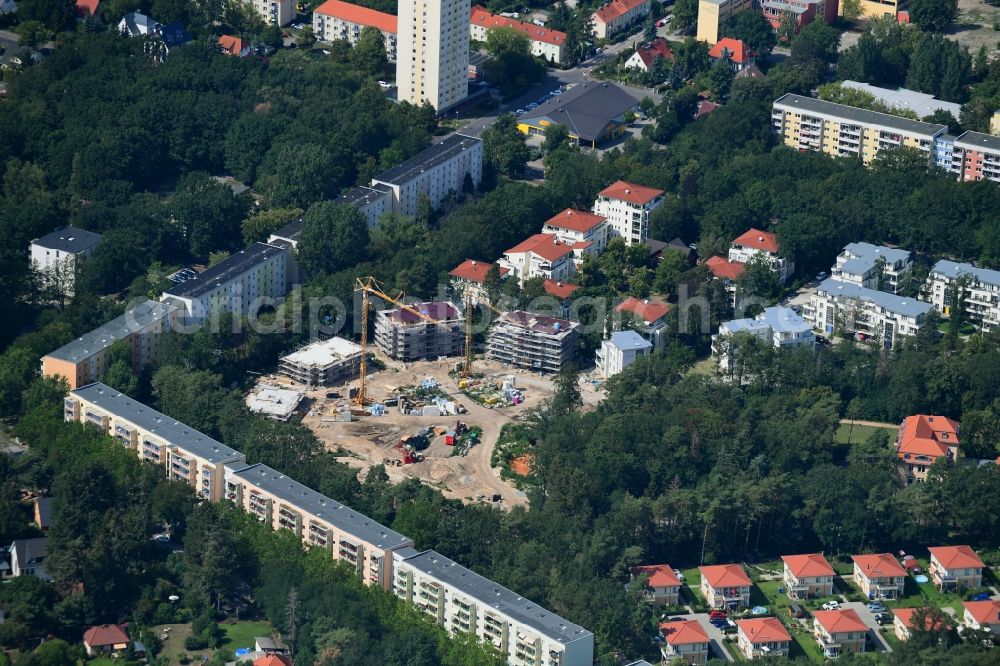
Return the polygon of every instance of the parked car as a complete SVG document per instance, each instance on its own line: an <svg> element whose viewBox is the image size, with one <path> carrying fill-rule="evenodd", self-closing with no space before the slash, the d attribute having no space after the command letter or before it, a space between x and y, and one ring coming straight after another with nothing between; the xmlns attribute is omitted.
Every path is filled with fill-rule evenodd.
<svg viewBox="0 0 1000 666"><path fill-rule="evenodd" d="M838 610L840 606L839 601L833 600L834 601L829 601L822 604L822 610Z"/></svg>
<svg viewBox="0 0 1000 666"><path fill-rule="evenodd" d="M663 27L667 24L667 19L665 18L656 22L656 27Z"/></svg>
<svg viewBox="0 0 1000 666"><path fill-rule="evenodd" d="M685 577L683 573L682 574L680 570L674 568L673 573L679 582L683 582L685 581Z"/></svg>
<svg viewBox="0 0 1000 666"><path fill-rule="evenodd" d="M972 601L983 601L990 600L991 598L990 594L986 592L978 593L972 597Z"/></svg>
<svg viewBox="0 0 1000 666"><path fill-rule="evenodd" d="M734 621L728 620L725 626L721 627L723 634L729 635L738 632L738 627Z"/></svg>
<svg viewBox="0 0 1000 666"><path fill-rule="evenodd" d="M885 606L879 601L874 601L869 603L868 603L867 607L869 611L875 613L882 612L886 610Z"/></svg>
<svg viewBox="0 0 1000 666"><path fill-rule="evenodd" d="M725 611L719 610L714 610L710 612L709 617L710 620L721 619L726 619L727 615Z"/></svg>
<svg viewBox="0 0 1000 666"><path fill-rule="evenodd" d="M882 625L889 624L893 622L893 618L886 612L880 612L875 614L874 618L877 624Z"/></svg>

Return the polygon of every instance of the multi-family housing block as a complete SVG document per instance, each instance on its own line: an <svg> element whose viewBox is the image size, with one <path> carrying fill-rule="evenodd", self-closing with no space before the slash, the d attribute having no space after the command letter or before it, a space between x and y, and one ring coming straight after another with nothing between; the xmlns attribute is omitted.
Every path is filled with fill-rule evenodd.
<svg viewBox="0 0 1000 666"><path fill-rule="evenodd" d="M506 658L510 666L590 666L593 661L593 634L515 593L431 550L419 552L410 547L393 551L394 594L426 613L450 634L467 633L495 646Z"/></svg>
<svg viewBox="0 0 1000 666"><path fill-rule="evenodd" d="M459 0L402 0L398 5L398 43L396 77L399 100L418 105L428 102L440 113L458 104L468 96L468 73L470 40L469 5Z"/></svg>
<svg viewBox="0 0 1000 666"><path fill-rule="evenodd" d="M779 306L773 306L765 309L754 318L742 318L721 323L717 334L712 337L712 352L716 357L720 368L725 370L729 368L733 337L741 334L748 335L760 340L767 346L778 349L800 346L812 347L815 343L815 337L811 325L792 309Z"/></svg>
<svg viewBox="0 0 1000 666"><path fill-rule="evenodd" d="M836 279L870 289L879 290L894 293L898 292L901 277L910 271L912 264L909 251L901 249L875 245L865 242L857 242L846 245L831 270L831 276Z"/></svg>
<svg viewBox="0 0 1000 666"><path fill-rule="evenodd" d="M575 274L577 263L582 262L583 254L591 249L591 245L585 242L575 243L566 243L553 234L539 233L531 236L515 246L505 251L498 264L523 286L526 281L538 277L555 281L566 281Z"/></svg>
<svg viewBox="0 0 1000 666"><path fill-rule="evenodd" d="M74 292L75 273L79 259L89 257L102 238L99 234L70 226L52 232L32 241L29 249L31 265L37 271L41 272L44 278L64 294L71 296Z"/></svg>
<svg viewBox="0 0 1000 666"><path fill-rule="evenodd" d="M758 618L737 620L737 645L744 657L751 660L770 657L787 657L791 641L791 637L780 620L774 617Z"/></svg>
<svg viewBox="0 0 1000 666"><path fill-rule="evenodd" d="M681 583L674 571L668 564L634 566L631 571L633 578L640 576L647 576L646 589L645 595L648 601L658 606L675 605L679 602Z"/></svg>
<svg viewBox="0 0 1000 666"><path fill-rule="evenodd" d="M318 40L329 42L338 40L347 41L352 47L356 44L363 28L370 27L377 29L382 34L387 57L391 62L397 59L397 16L377 11L366 7L337 0L327 0L313 11L313 29Z"/></svg>
<svg viewBox="0 0 1000 666"><path fill-rule="evenodd" d="M519 32L527 36L530 41L530 50L532 55L542 58L551 63L562 64L565 58L564 48L567 37L566 33L507 17L492 14L485 8L479 5L474 5L471 10L470 19L470 35L472 40L486 43L488 31L498 28L508 28Z"/></svg>
<svg viewBox="0 0 1000 666"><path fill-rule="evenodd" d="M951 315L954 297L961 298L966 316L978 325L981 330L990 331L1000 325L1000 271L979 268L967 263L959 263L947 260L940 260L934 266L927 278L927 288L929 300L940 313L947 317ZM956 293L960 286L962 293Z"/></svg>
<svg viewBox="0 0 1000 666"><path fill-rule="evenodd" d="M289 24L294 18L296 14L294 0L252 0L252 5L265 23L281 26Z"/></svg>
<svg viewBox="0 0 1000 666"><path fill-rule="evenodd" d="M987 631L995 636L1000 636L1000 601L993 599L978 601L963 601L962 621L965 626L971 629Z"/></svg>
<svg viewBox="0 0 1000 666"><path fill-rule="evenodd" d="M618 374L637 360L652 353L654 347L652 343L633 330L614 331L610 337L602 341L601 346L597 351L595 360L598 372L603 378L609 378Z"/></svg>
<svg viewBox="0 0 1000 666"><path fill-rule="evenodd" d="M722 30L725 23L733 16L744 11L752 10L754 6L753 0L699 0L698 9L696 38L713 46L722 36Z"/></svg>
<svg viewBox="0 0 1000 666"><path fill-rule="evenodd" d="M543 224L542 233L552 235L561 241L600 255L606 247L608 238L608 229L607 220L603 217L587 211L568 208L549 219Z"/></svg>
<svg viewBox="0 0 1000 666"><path fill-rule="evenodd" d="M948 126L912 120L898 116L858 108L794 94L789 92L774 102L772 108L772 128L786 145L800 151L814 151L833 156L846 156L859 158L866 164L874 160L880 150L902 146L916 149L926 154L929 165L933 164L937 139L946 133Z"/></svg>
<svg viewBox="0 0 1000 666"><path fill-rule="evenodd" d="M94 425L121 442L124 447L134 451L140 459L162 467L167 478L190 484L199 496L211 501L218 501L224 494L224 464L245 461L243 454L172 418L153 409L102 383L95 383L71 391L64 401L64 419Z"/></svg>
<svg viewBox="0 0 1000 666"><path fill-rule="evenodd" d="M897 435L896 450L899 472L908 484L926 481L929 468L939 459L944 459L952 463L957 459L959 451L959 423L944 416L914 415L906 418L901 424Z"/></svg>
<svg viewBox="0 0 1000 666"><path fill-rule="evenodd" d="M976 552L966 544L956 546L929 547L930 559L928 572L933 583L942 591L953 590L960 588L967 589L979 588L982 584L984 564Z"/></svg>
<svg viewBox="0 0 1000 666"><path fill-rule="evenodd" d="M504 281L509 275L511 270L493 263L467 259L449 272L451 287L463 302L467 299L471 299L475 304L489 301L485 286L486 279L491 268L496 267L500 279Z"/></svg>
<svg viewBox="0 0 1000 666"><path fill-rule="evenodd" d="M465 337L465 317L453 303L446 301L435 301L409 304L407 308L398 308L377 311L375 323L375 344L384 354L393 359L405 362L424 360L435 360L441 357L462 354Z"/></svg>
<svg viewBox="0 0 1000 666"><path fill-rule="evenodd" d="M351 206L359 210L366 219L370 227L376 227L382 215L393 210L393 191L388 185L378 183L371 187L360 186L349 189L342 193L335 201L340 204Z"/></svg>
<svg viewBox="0 0 1000 666"><path fill-rule="evenodd" d="M818 17L822 18L825 6L824 0L763 0L760 4L761 12L771 25L773 30L778 31L786 22L790 22L797 34L804 26Z"/></svg>
<svg viewBox="0 0 1000 666"><path fill-rule="evenodd" d="M180 316L193 323L202 322L223 312L227 312L236 317L251 315L262 304L284 296L286 292L286 259L288 254L287 249L263 243L257 243L237 252L201 273L167 290L160 300L179 306L181 310Z"/></svg>
<svg viewBox="0 0 1000 666"><path fill-rule="evenodd" d="M660 348L667 328L667 316L672 308L670 304L653 302L647 299L640 299L633 297L628 297L616 306L614 310L616 317L621 316L621 322L615 324L616 328L630 329L639 333L653 344L654 348Z"/></svg>
<svg viewBox="0 0 1000 666"><path fill-rule="evenodd" d="M361 356L361 346L351 341L337 336L326 340L320 340L307 345L281 358L279 362L278 373L307 386L329 386L349 380L357 374Z"/></svg>
<svg viewBox="0 0 1000 666"><path fill-rule="evenodd" d="M833 580L835 573L832 567L823 555L819 553L782 556L783 566L783 580L790 599L802 599L829 596L833 595Z"/></svg>
<svg viewBox="0 0 1000 666"><path fill-rule="evenodd" d="M770 268L775 274L781 285L788 281L794 271L794 261L780 255L780 247L776 234L754 228L750 228L740 236L733 240L728 252L728 261L745 264L749 264L755 257L760 256L765 258Z"/></svg>
<svg viewBox="0 0 1000 666"><path fill-rule="evenodd" d="M74 389L96 381L107 369L109 362L109 349L116 341L123 340L129 345L132 356L132 369L138 373L148 364L156 360L158 354L160 335L171 330L177 307L167 303L146 300L129 309L123 314L44 356L41 361L41 373L48 377L62 377L68 382L69 388Z"/></svg>
<svg viewBox="0 0 1000 666"><path fill-rule="evenodd" d="M880 554L853 555L853 580L858 586L863 594L870 599L896 599L903 595L906 571L894 557L888 553Z"/></svg>
<svg viewBox="0 0 1000 666"><path fill-rule="evenodd" d="M391 590L392 580L393 552L413 546L413 541L346 506L309 488L265 465L227 464L225 468L225 498L275 530L286 529L294 533L307 547L324 549L335 559L346 563L355 569L365 584Z"/></svg>
<svg viewBox="0 0 1000 666"><path fill-rule="evenodd" d="M932 306L922 301L859 286L855 284L829 277L820 284L810 298L810 302L803 309L803 317L818 329L828 334L840 332L872 340L891 350L902 338L915 335L924 322Z"/></svg>
<svg viewBox="0 0 1000 666"><path fill-rule="evenodd" d="M959 175L960 179L966 181L976 181L985 179L1000 183L1000 137L972 131L967 131L954 140L952 154L952 170Z"/></svg>
<svg viewBox="0 0 1000 666"><path fill-rule="evenodd" d="M814 636L825 657L834 658L847 654L864 652L868 633L868 627L855 610L851 609L813 611L813 618Z"/></svg>
<svg viewBox="0 0 1000 666"><path fill-rule="evenodd" d="M599 192L592 212L607 219L609 238L621 237L627 245L643 244L648 238L649 220L651 213L662 205L664 200L664 190L634 184L623 181L618 181Z"/></svg>
<svg viewBox="0 0 1000 666"><path fill-rule="evenodd" d="M663 663L675 663L682 660L684 664L700 665L707 662L709 658L709 646L710 640L701 624L695 620L675 620L658 624L662 641L660 646Z"/></svg>
<svg viewBox="0 0 1000 666"><path fill-rule="evenodd" d="M714 609L727 608L749 607L752 582L739 564L725 564L723 565L703 566L699 567L701 578L700 590L709 606Z"/></svg>
<svg viewBox="0 0 1000 666"><path fill-rule="evenodd" d="M642 21L651 10L651 0L612 0L598 9L591 16L592 31L594 36L599 39L606 39Z"/></svg>
<svg viewBox="0 0 1000 666"><path fill-rule="evenodd" d="M519 310L505 313L496 320L488 333L487 342L487 357L505 364L537 372L558 373L575 355L580 323Z"/></svg>
<svg viewBox="0 0 1000 666"><path fill-rule="evenodd" d="M426 197L432 207L437 208L449 194L462 192L467 176L475 187L482 181L483 148L481 139L458 134L452 134L408 160L375 176L372 181L372 188L380 189L384 187L391 191L391 211L401 215L416 215L419 200ZM410 4L405 2L401 6Z"/></svg>

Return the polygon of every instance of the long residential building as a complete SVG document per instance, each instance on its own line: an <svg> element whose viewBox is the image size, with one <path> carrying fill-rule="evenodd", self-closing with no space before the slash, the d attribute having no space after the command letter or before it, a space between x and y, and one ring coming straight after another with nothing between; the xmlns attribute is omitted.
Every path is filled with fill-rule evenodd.
<svg viewBox="0 0 1000 666"><path fill-rule="evenodd" d="M252 0L252 5L256 11L261 17L265 23L280 26L284 26L290 23L294 19L296 14L294 0Z"/></svg>
<svg viewBox="0 0 1000 666"><path fill-rule="evenodd" d="M419 106L428 101L439 114L458 104L468 96L468 74L470 41L469 6L466 0L410 0L398 3L398 46L396 76L398 99Z"/></svg>
<svg viewBox="0 0 1000 666"><path fill-rule="evenodd" d="M278 299L286 294L287 249L263 243L255 243L220 262L194 277L171 288L164 293L161 300L182 307L184 318L193 323L201 322L225 311L239 318L252 314L262 299Z"/></svg>
<svg viewBox="0 0 1000 666"><path fill-rule="evenodd" d="M564 47L567 37L566 33L503 16L494 15L480 5L474 5L471 10L470 19L470 33L471 39L480 42L486 42L488 32L493 29L500 28L508 28L526 35L530 41L530 50L532 55L542 58L551 63L562 64L565 58Z"/></svg>
<svg viewBox="0 0 1000 666"><path fill-rule="evenodd" d="M634 25L641 23L651 10L652 0L611 0L591 14L592 34L599 39L606 39Z"/></svg>
<svg viewBox="0 0 1000 666"><path fill-rule="evenodd" d="M753 9L754 5L753 0L699 0L696 33L696 39L714 46L723 36L723 27L729 19L739 13Z"/></svg>
<svg viewBox="0 0 1000 666"><path fill-rule="evenodd" d="M387 357L404 362L423 360L435 360L440 357L459 355L464 350L465 330L465 319L463 313L449 300L409 304L408 309L400 308L377 311L375 325L375 344ZM414 313L419 312L423 317Z"/></svg>
<svg viewBox="0 0 1000 666"><path fill-rule="evenodd" d="M64 419L95 425L109 435L116 438L127 448L134 451L141 460L163 467L167 478L190 484L199 496L217 502L224 494L224 465L228 463L241 463L245 461L243 454L172 418L102 383L94 383L71 391L64 401Z"/></svg>
<svg viewBox="0 0 1000 666"><path fill-rule="evenodd" d="M482 179L483 148L481 139L456 133L449 136L408 160L375 176L372 181L372 188L391 190L391 210L402 215L415 215L421 198L426 197L432 207L437 209L449 194L462 192L468 176L474 186L478 187Z"/></svg>
<svg viewBox="0 0 1000 666"><path fill-rule="evenodd" d="M874 160L880 150L902 146L916 149L926 153L929 165L934 163L936 140L946 134L947 126L912 120L901 117L789 93L774 102L772 108L772 128L780 137L784 144L797 150L822 152L832 156L847 156L859 158L866 164Z"/></svg>
<svg viewBox="0 0 1000 666"><path fill-rule="evenodd" d="M766 346L776 349L804 346L814 347L815 338L811 325L792 309L779 306L774 306L765 309L754 318L742 318L721 323L718 334L712 337L712 354L716 356L720 369L728 371L734 352L733 337L742 334L758 339Z"/></svg>
<svg viewBox="0 0 1000 666"><path fill-rule="evenodd" d="M364 215L370 227L376 227L382 215L393 210L393 191L389 186L382 184L377 184L372 187L358 186L345 191L335 200L337 203L354 207Z"/></svg>
<svg viewBox="0 0 1000 666"><path fill-rule="evenodd" d="M976 324L982 331L990 331L1000 325L1000 271L979 268L967 263L959 263L947 260L941 260L934 265L927 279L927 287L930 302L943 316L950 317L952 313L953 284L962 284L962 297L966 316Z"/></svg>
<svg viewBox="0 0 1000 666"><path fill-rule="evenodd" d="M158 352L160 335L171 330L177 307L168 303L147 300L129 309L125 313L44 356L41 361L41 372L46 377L64 377L71 390L96 381L107 369L109 362L109 349L116 341L123 340L129 344L132 356L132 369L138 373L148 364L156 360Z"/></svg>
<svg viewBox="0 0 1000 666"><path fill-rule="evenodd" d="M339 502L317 492L265 465L227 464L225 468L225 498L276 530L287 529L300 538L307 547L325 549L336 560L346 562L356 570L365 584L390 590L392 583L393 551L413 546L413 541Z"/></svg>
<svg viewBox="0 0 1000 666"><path fill-rule="evenodd" d="M390 61L395 61L397 56L397 20L396 16L339 0L327 0L313 11L313 29L318 40L329 42L340 40L347 41L352 47L356 44L362 30L366 27L376 28L382 35L387 56Z"/></svg>
<svg viewBox="0 0 1000 666"><path fill-rule="evenodd" d="M393 552L394 593L429 615L450 634L469 633L494 646L505 655L510 666L592 666L594 655L593 634L527 599L431 550L419 552L411 548L401 548Z"/></svg>
<svg viewBox="0 0 1000 666"><path fill-rule="evenodd" d="M818 329L828 334L839 332L877 341L887 349L891 349L904 337L915 335L923 323L932 306L928 303L918 300L871 289L829 277L818 286L809 303L803 310L803 317Z"/></svg>
<svg viewBox="0 0 1000 666"><path fill-rule="evenodd" d="M495 321L487 336L487 357L509 365L538 372L557 373L575 356L579 323L523 311L507 312Z"/></svg>

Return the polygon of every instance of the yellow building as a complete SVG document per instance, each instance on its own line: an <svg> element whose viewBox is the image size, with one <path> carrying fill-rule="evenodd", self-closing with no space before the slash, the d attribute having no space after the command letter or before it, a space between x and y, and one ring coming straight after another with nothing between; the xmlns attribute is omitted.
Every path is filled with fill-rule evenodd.
<svg viewBox="0 0 1000 666"><path fill-rule="evenodd" d="M753 8L753 0L699 0L696 36L698 40L706 42L712 46L724 36L722 32L725 22L731 17L739 13Z"/></svg>
<svg viewBox="0 0 1000 666"><path fill-rule="evenodd" d="M882 149L902 146L914 148L926 153L929 164L934 159L937 138L947 132L947 126L928 123L788 93L774 102L772 108L772 129L781 137L784 144L797 150L822 152L831 156L860 158L865 164L870 163Z"/></svg>
<svg viewBox="0 0 1000 666"><path fill-rule="evenodd" d="M1000 111L996 111L991 118L990 122L989 133L996 136L1000 136Z"/></svg>
<svg viewBox="0 0 1000 666"><path fill-rule="evenodd" d="M898 0L860 0L859 4L861 12L860 18L869 18L873 19L882 18L888 16L894 19L897 15L898 7L899 3Z"/></svg>

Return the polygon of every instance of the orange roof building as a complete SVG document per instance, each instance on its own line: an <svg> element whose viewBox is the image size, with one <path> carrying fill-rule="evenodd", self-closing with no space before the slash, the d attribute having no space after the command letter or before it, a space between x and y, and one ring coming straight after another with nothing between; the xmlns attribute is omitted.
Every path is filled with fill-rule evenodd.
<svg viewBox="0 0 1000 666"><path fill-rule="evenodd" d="M658 628L663 639L661 651L664 662L672 662L676 659L683 659L686 664L699 664L704 663L708 660L709 646L710 641L704 629L698 621L692 620L678 620L669 622L660 623Z"/></svg>
<svg viewBox="0 0 1000 666"><path fill-rule="evenodd" d="M121 626L113 624L105 624L91 627L84 632L83 637L84 646L88 656L93 656L118 650L125 650L131 642L125 631Z"/></svg>
<svg viewBox="0 0 1000 666"><path fill-rule="evenodd" d="M643 300L633 297L628 297L614 308L616 313L628 313L640 320L648 327L657 328L664 324L664 319L671 309L669 304L654 303L647 300Z"/></svg>
<svg viewBox="0 0 1000 666"><path fill-rule="evenodd" d="M471 259L468 259L450 271L449 275L457 279L479 284L483 283L489 270L496 265L490 262L484 262ZM497 267L501 278L505 277L510 272L508 268Z"/></svg>
<svg viewBox="0 0 1000 666"><path fill-rule="evenodd" d="M908 483L926 480L928 468L936 461L942 457L952 461L957 459L959 451L959 423L944 416L914 415L906 418L901 425L898 433L896 449L900 467L900 473L906 478Z"/></svg>
<svg viewBox="0 0 1000 666"><path fill-rule="evenodd" d="M624 65L625 69L636 69L647 72L653 68L655 62L658 58L667 61L672 61L674 57L668 45L667 41L663 38L657 38L646 44L637 47L635 53L628 59Z"/></svg>
<svg viewBox="0 0 1000 666"><path fill-rule="evenodd" d="M571 297L574 292L579 289L578 285L571 284L546 278L543 282L543 286L546 293L560 300L565 300Z"/></svg>
<svg viewBox="0 0 1000 666"><path fill-rule="evenodd" d="M833 580L835 573L832 567L821 553L782 556L783 564L783 581L790 597L796 599L815 597L829 596L833 594Z"/></svg>
<svg viewBox="0 0 1000 666"><path fill-rule="evenodd" d="M590 243L592 251L598 254L602 254L608 242L608 228L605 217L588 211L568 208L544 222L542 233L554 235L560 240L567 243Z"/></svg>
<svg viewBox="0 0 1000 666"><path fill-rule="evenodd" d="M510 273L522 286L527 280L537 277L562 282L568 281L575 272L576 267L575 260L582 259L582 254L589 245L585 243L568 243L561 241L556 235L537 233L504 252L504 257L497 262L500 267L508 269Z"/></svg>
<svg viewBox="0 0 1000 666"><path fill-rule="evenodd" d="M875 554L853 555L853 579L865 595L871 599L893 599L898 598L903 594L904 584L907 573L900 563L889 553Z"/></svg>
<svg viewBox="0 0 1000 666"><path fill-rule="evenodd" d="M649 590L648 597L655 605L676 605L679 601L681 583L668 564L634 566L631 571L633 577L640 576L648 576L647 586Z"/></svg>
<svg viewBox="0 0 1000 666"><path fill-rule="evenodd" d="M591 14L594 36L600 39L605 39L639 22L650 12L651 0L612 0Z"/></svg>
<svg viewBox="0 0 1000 666"><path fill-rule="evenodd" d="M928 548L930 555L929 572L934 583L941 589L953 589L959 587L970 589L982 586L982 574L985 565L973 549L967 545L957 546L948 546L932 547Z"/></svg>
<svg viewBox="0 0 1000 666"><path fill-rule="evenodd" d="M914 615L919 608L914 607L910 608L894 608L892 611L894 618L894 626L896 637L901 641L909 639L911 630L916 627ZM932 629L932 618L925 616L925 629Z"/></svg>
<svg viewBox="0 0 1000 666"><path fill-rule="evenodd" d="M767 252L770 254L778 254L779 248L776 234L754 228L750 229L735 239L732 243L734 247L738 246L744 248Z"/></svg>
<svg viewBox="0 0 1000 666"><path fill-rule="evenodd" d="M758 255L764 256L771 270L777 274L778 281L783 284L788 281L794 271L794 263L791 259L780 256L780 248L776 234L754 228L751 228L732 241L728 254L728 260L748 264Z"/></svg>
<svg viewBox="0 0 1000 666"><path fill-rule="evenodd" d="M242 39L232 35L221 35L218 39L218 46L223 53L233 56L241 57L245 54L247 50Z"/></svg>
<svg viewBox="0 0 1000 666"><path fill-rule="evenodd" d="M507 17L492 14L485 8L479 5L475 5L471 8L470 17L470 36L473 41L486 42L488 30L498 28L509 28L517 31L527 36L531 43L531 54L558 64L562 63L564 59L564 48L567 38L566 33Z"/></svg>
<svg viewBox="0 0 1000 666"><path fill-rule="evenodd" d="M843 654L864 652L868 628L854 609L840 609L838 610L823 610L813 612L814 628L814 635L825 656L831 658L837 657Z"/></svg>
<svg viewBox="0 0 1000 666"><path fill-rule="evenodd" d="M754 659L766 656L787 656L791 637L779 619L773 617L765 617L740 620L736 622L738 629L738 644L741 651L748 659Z"/></svg>
<svg viewBox="0 0 1000 666"><path fill-rule="evenodd" d="M720 60L727 56L739 70L747 65L752 64L754 57L754 53L742 40L726 37L724 37L715 44L709 51L709 57L716 60Z"/></svg>
<svg viewBox="0 0 1000 666"><path fill-rule="evenodd" d="M84 18L95 15L100 3L100 0L76 0L75 5L75 13L78 18Z"/></svg>
<svg viewBox="0 0 1000 666"><path fill-rule="evenodd" d="M656 188L621 181L617 181L599 192L593 206L593 212L607 219L609 228L609 238L621 237L628 246L646 243L648 236L650 214L664 203L664 191Z"/></svg>
<svg viewBox="0 0 1000 666"><path fill-rule="evenodd" d="M599 196L626 202L639 206L644 206L650 204L658 198L664 196L664 191L659 189L631 183L619 180L599 192Z"/></svg>
<svg viewBox="0 0 1000 666"><path fill-rule="evenodd" d="M704 262L709 271L714 277L735 282L740 279L745 272L746 268L746 264L736 261L732 261L720 256L713 256Z"/></svg>
<svg viewBox="0 0 1000 666"><path fill-rule="evenodd" d="M253 666L292 666L292 661L287 656L278 654L269 654L258 658L252 662Z"/></svg>
<svg viewBox="0 0 1000 666"><path fill-rule="evenodd" d="M748 607L750 602L750 592L752 583L739 564L725 564L723 565L703 566L699 567L701 578L700 590L711 608L736 607Z"/></svg>
<svg viewBox="0 0 1000 666"><path fill-rule="evenodd" d="M343 40L355 45L362 29L369 26L382 32L387 56L389 60L396 61L398 20L396 16L371 9L363 6L337 0L327 0L313 11L313 29L317 39L328 42Z"/></svg>
<svg viewBox="0 0 1000 666"><path fill-rule="evenodd" d="M963 601L963 623L970 628L990 630L995 634L1000 635L1000 600L989 599L981 601Z"/></svg>

